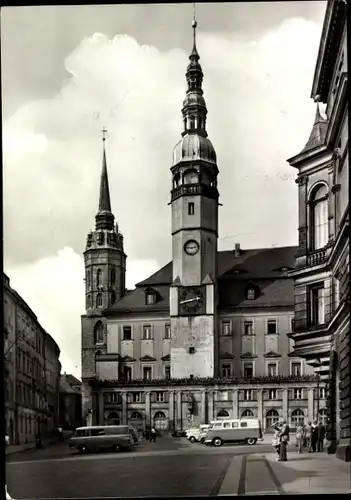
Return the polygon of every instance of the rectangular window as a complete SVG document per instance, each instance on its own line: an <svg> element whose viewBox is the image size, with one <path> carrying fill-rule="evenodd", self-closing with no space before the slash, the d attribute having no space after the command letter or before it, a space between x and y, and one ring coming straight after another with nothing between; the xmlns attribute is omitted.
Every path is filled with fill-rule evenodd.
<svg viewBox="0 0 351 500"><path fill-rule="evenodd" d="M131 326L123 326L123 340L132 340L132 330Z"/></svg>
<svg viewBox="0 0 351 500"><path fill-rule="evenodd" d="M166 324L165 327L165 334L164 338L166 339L170 339L171 337L171 328L170 324Z"/></svg>
<svg viewBox="0 0 351 500"><path fill-rule="evenodd" d="M193 202L189 202L188 205L188 215L194 215L194 204Z"/></svg>
<svg viewBox="0 0 351 500"><path fill-rule="evenodd" d="M291 375L294 376L298 377L302 375L301 364L301 362L299 361L295 362L292 362L291 365Z"/></svg>
<svg viewBox="0 0 351 500"><path fill-rule="evenodd" d="M171 378L171 370L170 366L166 366L165 369L165 379L168 380Z"/></svg>
<svg viewBox="0 0 351 500"><path fill-rule="evenodd" d="M245 401L249 401L253 400L253 390L249 389L248 390L244 390L243 392L244 398Z"/></svg>
<svg viewBox="0 0 351 500"><path fill-rule="evenodd" d="M116 392L113 392L109 394L108 402L116 404L121 403L121 394Z"/></svg>
<svg viewBox="0 0 351 500"><path fill-rule="evenodd" d="M189 347L189 354L194 354L195 352L195 347Z"/></svg>
<svg viewBox="0 0 351 500"><path fill-rule="evenodd" d="M147 293L146 296L146 301L147 305L151 305L155 303L155 294L153 293Z"/></svg>
<svg viewBox="0 0 351 500"><path fill-rule="evenodd" d="M232 331L231 330L231 321L229 320L223 320L221 323L221 335L224 336L231 336Z"/></svg>
<svg viewBox="0 0 351 500"><path fill-rule="evenodd" d="M223 364L221 370L221 376L224 378L229 378L231 375L231 365L229 364Z"/></svg>
<svg viewBox="0 0 351 500"><path fill-rule="evenodd" d="M256 297L255 290L256 289L250 288L248 289L247 290L247 299L250 300L255 300L255 295Z"/></svg>
<svg viewBox="0 0 351 500"><path fill-rule="evenodd" d="M135 403L140 403L141 401L141 393L139 392L134 392L130 393L132 394L132 402Z"/></svg>
<svg viewBox="0 0 351 500"><path fill-rule="evenodd" d="M277 334L277 321L272 319L273 320L268 320L267 325L267 334Z"/></svg>
<svg viewBox="0 0 351 500"><path fill-rule="evenodd" d="M152 371L151 367L143 367L143 379L146 380L151 380L152 378Z"/></svg>
<svg viewBox="0 0 351 500"><path fill-rule="evenodd" d="M148 340L152 339L152 326L150 325L143 325L143 340Z"/></svg>
<svg viewBox="0 0 351 500"><path fill-rule="evenodd" d="M132 368L130 366L126 366L123 368L123 372L124 378L126 381L130 381L132 378Z"/></svg>
<svg viewBox="0 0 351 500"><path fill-rule="evenodd" d="M269 394L268 392L269 400L276 400L277 398L277 389L269 389Z"/></svg>
<svg viewBox="0 0 351 500"><path fill-rule="evenodd" d="M293 389L293 399L302 399L303 395L302 393L302 389L298 388L299 389Z"/></svg>
<svg viewBox="0 0 351 500"><path fill-rule="evenodd" d="M244 322L244 335L253 335L253 322L252 320L248 320Z"/></svg>
<svg viewBox="0 0 351 500"><path fill-rule="evenodd" d="M324 291L324 287L320 285L310 288L310 319L311 325L319 325L324 324L325 320L325 308Z"/></svg>
<svg viewBox="0 0 351 500"><path fill-rule="evenodd" d="M229 401L229 396L228 391L218 391L218 401L223 402Z"/></svg>
<svg viewBox="0 0 351 500"><path fill-rule="evenodd" d="M164 402L165 398L164 396L165 396L164 392L155 392L155 398L156 402Z"/></svg>
<svg viewBox="0 0 351 500"><path fill-rule="evenodd" d="M325 399L326 397L326 390L323 386L322 388L319 388L319 399Z"/></svg>
<svg viewBox="0 0 351 500"><path fill-rule="evenodd" d="M277 376L277 363L268 363L267 366L267 375L270 376L274 377Z"/></svg>
<svg viewBox="0 0 351 500"><path fill-rule="evenodd" d="M253 376L253 362L245 362L243 366L243 374L244 378L252 378Z"/></svg>
<svg viewBox="0 0 351 500"><path fill-rule="evenodd" d="M333 280L333 289L334 301L333 299L334 305L334 311L337 309L340 303L340 281L338 277L334 275Z"/></svg>

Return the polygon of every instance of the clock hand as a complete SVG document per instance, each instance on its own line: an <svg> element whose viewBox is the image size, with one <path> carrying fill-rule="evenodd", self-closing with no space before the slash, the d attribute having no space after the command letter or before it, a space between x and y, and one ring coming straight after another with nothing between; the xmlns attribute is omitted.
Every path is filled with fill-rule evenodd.
<svg viewBox="0 0 351 500"><path fill-rule="evenodd" d="M198 301L202 299L200 297L196 297L194 298L185 300L180 302L180 304L183 304L195 301Z"/></svg>

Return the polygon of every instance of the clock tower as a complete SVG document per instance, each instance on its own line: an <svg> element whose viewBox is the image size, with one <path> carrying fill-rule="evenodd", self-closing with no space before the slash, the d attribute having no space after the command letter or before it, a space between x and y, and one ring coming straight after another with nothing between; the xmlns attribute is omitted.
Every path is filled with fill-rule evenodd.
<svg viewBox="0 0 351 500"><path fill-rule="evenodd" d="M203 74L196 46L196 30L197 22L193 19L193 47L186 73L187 91L182 110L183 120L182 138L173 151L171 200L172 214L173 283L170 290L171 337L171 378L196 377L213 377L217 371L216 313L217 307L217 249L218 227L218 197L217 182L218 170L215 150L207 136L206 127L207 110L202 88Z"/></svg>

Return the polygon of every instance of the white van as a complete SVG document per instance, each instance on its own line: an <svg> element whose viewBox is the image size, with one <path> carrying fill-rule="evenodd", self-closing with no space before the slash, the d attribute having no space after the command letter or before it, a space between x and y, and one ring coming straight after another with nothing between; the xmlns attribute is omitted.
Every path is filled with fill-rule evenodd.
<svg viewBox="0 0 351 500"><path fill-rule="evenodd" d="M204 444L219 447L226 443L240 443L240 442L252 445L256 444L257 440L262 439L262 430L260 421L256 419L227 419L225 420L219 420L211 422Z"/></svg>
<svg viewBox="0 0 351 500"><path fill-rule="evenodd" d="M187 437L189 441L193 443L197 441L201 441L201 440L205 439L208 430L210 426L209 424L201 424L200 426L196 428L192 428L187 431Z"/></svg>

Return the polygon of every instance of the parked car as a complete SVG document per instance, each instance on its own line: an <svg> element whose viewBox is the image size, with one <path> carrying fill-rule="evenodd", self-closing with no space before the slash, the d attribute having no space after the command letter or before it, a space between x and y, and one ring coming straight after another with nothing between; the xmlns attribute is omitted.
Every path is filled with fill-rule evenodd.
<svg viewBox="0 0 351 500"><path fill-rule="evenodd" d="M257 440L262 439L263 435L260 421L256 419L237 419L233 420L227 419L229 420L212 421L205 440L205 445L212 445L217 447L221 446L225 443L240 443L240 442L252 445L256 444Z"/></svg>
<svg viewBox="0 0 351 500"><path fill-rule="evenodd" d="M138 437L136 431L131 427L124 425L118 426L90 426L77 428L74 435L69 440L69 446L76 449L82 453L85 452L98 451L106 449L109 449L117 451L129 449L139 443Z"/></svg>
<svg viewBox="0 0 351 500"><path fill-rule="evenodd" d="M172 437L186 437L186 430L177 430L172 433Z"/></svg>
<svg viewBox="0 0 351 500"><path fill-rule="evenodd" d="M210 426L209 424L203 424L198 427L190 429L189 430L187 434L187 437L189 441L193 443L201 441L200 442L206 438L207 432Z"/></svg>

